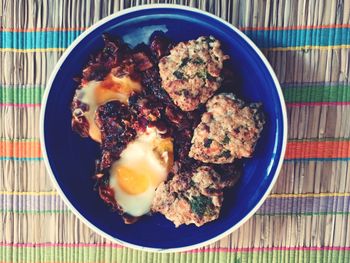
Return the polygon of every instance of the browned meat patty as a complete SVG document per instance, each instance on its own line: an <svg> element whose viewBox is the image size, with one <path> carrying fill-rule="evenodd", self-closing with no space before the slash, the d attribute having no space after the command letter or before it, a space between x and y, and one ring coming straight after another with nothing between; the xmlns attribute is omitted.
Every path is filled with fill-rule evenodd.
<svg viewBox="0 0 350 263"><path fill-rule="evenodd" d="M176 105L184 111L191 111L196 109L200 103L204 103L209 99L220 86L222 80L221 75L221 71L223 67L223 62L229 58L227 55L224 55L220 47L220 42L213 37L206 37L202 36L197 39L186 42L180 42L170 51L170 55L164 57L160 60L159 65L160 74L162 81L163 88L165 89Z"/></svg>
<svg viewBox="0 0 350 263"><path fill-rule="evenodd" d="M260 104L246 104L242 101L238 99L232 94L223 93L215 96L207 102L207 111L202 115L201 122L196 128L192 139L192 144L189 156L197 160L207 163L215 163L220 164L233 162L235 158L251 157L256 143L262 130L264 123L264 117L260 110Z"/></svg>
<svg viewBox="0 0 350 263"><path fill-rule="evenodd" d="M227 186L231 186L233 182L227 181L221 181L220 175L214 171L214 169L208 166L200 166L193 172L183 172L175 174L173 178L167 182L163 183L157 188L155 197L153 202L152 211L164 214L166 218L172 221L175 225L177 227L182 224L195 224L196 226L200 226L206 223L214 220L218 218L223 200L223 188Z"/></svg>
<svg viewBox="0 0 350 263"><path fill-rule="evenodd" d="M97 109L96 116L95 120L98 127L101 131L101 151L102 149L101 165L100 169L102 170L109 169L114 161L118 160L121 153L126 147L128 143L134 139L136 135L136 131L135 127L136 123L136 115L124 104L118 101L113 101L105 104L101 106Z"/></svg>

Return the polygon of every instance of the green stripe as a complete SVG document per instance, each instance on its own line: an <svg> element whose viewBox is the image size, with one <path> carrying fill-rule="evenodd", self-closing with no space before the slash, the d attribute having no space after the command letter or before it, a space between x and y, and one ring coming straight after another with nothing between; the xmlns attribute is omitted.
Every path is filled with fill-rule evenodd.
<svg viewBox="0 0 350 263"><path fill-rule="evenodd" d="M322 86L318 85L296 86L292 86L288 85L287 87L284 87L283 92L287 103L318 102L350 102L350 85L342 85ZM32 104L37 104L41 103L41 99L44 91L44 87L34 86L24 87L26 86L15 86L11 87L5 86L0 86L0 103Z"/></svg>
<svg viewBox="0 0 350 263"><path fill-rule="evenodd" d="M0 103L7 103L26 104L28 103L33 104L37 104L41 103L42 95L43 97L44 88L42 87L30 87L20 86L6 87L0 86Z"/></svg>
<svg viewBox="0 0 350 263"><path fill-rule="evenodd" d="M216 252L186 253L154 253L126 248L100 247L72 247L68 248L60 247L26 247L22 248L12 247L0 247L0 261L8 263L31 262L44 262L51 263L55 262L68 263L68 262L83 263L115 262L122 263L149 263L172 262L181 263L190 262L213 263L211 262L234 263L263 262L277 262L281 263L290 262L308 263L319 262L330 262L347 263L350 259L350 251L325 250L319 251L297 250L290 250L284 251L280 250L268 251L240 252Z"/></svg>
<svg viewBox="0 0 350 263"><path fill-rule="evenodd" d="M292 87L284 88L283 91L286 102L290 103L307 102L350 102L350 86L338 85L340 86L312 86Z"/></svg>

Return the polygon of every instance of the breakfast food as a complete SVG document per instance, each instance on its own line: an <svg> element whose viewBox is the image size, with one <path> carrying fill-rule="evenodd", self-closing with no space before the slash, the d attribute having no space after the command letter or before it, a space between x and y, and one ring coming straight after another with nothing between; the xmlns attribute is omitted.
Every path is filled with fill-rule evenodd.
<svg viewBox="0 0 350 263"><path fill-rule="evenodd" d="M247 104L237 98L232 94L223 93L215 96L207 102L207 110L202 116L201 123L195 128L192 140L192 144L189 156L204 163L216 163L220 164L233 162L236 158L251 157L256 143L262 130L264 123L264 118L259 109L261 104Z"/></svg>
<svg viewBox="0 0 350 263"><path fill-rule="evenodd" d="M90 137L97 142L101 142L101 133L95 122L95 114L98 107L110 101L119 101L127 105L129 97L134 93L142 90L140 75L135 68L135 63L127 46L118 42L114 42L104 35L105 47L100 53L89 61L88 65L83 71L82 77L80 80L80 84L77 89L74 96L71 108L72 112L72 128L83 137Z"/></svg>
<svg viewBox="0 0 350 263"><path fill-rule="evenodd" d="M195 224L196 226L200 226L206 223L214 220L218 218L223 200L223 189L228 186L232 185L232 181L235 177L230 177L230 181L223 181L220 175L210 166L200 166L193 171L189 171L175 174L169 181L161 183L157 189L152 207L153 211L163 213L165 217L173 222L176 227L182 224Z"/></svg>
<svg viewBox="0 0 350 263"><path fill-rule="evenodd" d="M105 46L102 50L92 56L78 81L78 85L71 104L72 118L72 129L83 137L89 137L100 145L101 157L96 161L95 180L95 188L103 201L122 216L126 224L134 223L144 216L160 213L173 222L176 227L182 224L193 224L200 226L218 218L224 198L225 189L232 187L239 178L242 170L242 162L238 159L251 156L264 123L260 105L256 104L247 104L230 94L222 92L232 91L233 75L224 63L228 58L220 48L220 42L212 36L205 36L175 45L163 34L158 32L151 37L149 45L141 44L132 49L120 40L104 36Z"/></svg>
<svg viewBox="0 0 350 263"><path fill-rule="evenodd" d="M201 104L205 103L214 93L219 88L222 81L221 75L221 71L223 67L223 62L229 58L228 56L223 53L220 47L220 42L211 36L207 37L202 36L195 40L191 40L187 42L180 42L170 51L170 55L163 57L159 63L159 69L162 80L162 85L177 106L184 111L193 111Z"/></svg>
<svg viewBox="0 0 350 263"><path fill-rule="evenodd" d="M172 139L168 137L164 138L160 137L156 128L147 128L147 130L139 135L131 142L127 146L122 152L119 159L113 163L110 169L110 188L114 190L115 199L121 208L123 212L135 217L141 216L150 212L151 204L155 195L155 191L159 184L167 179L170 167L172 167L173 155L173 148Z"/></svg>

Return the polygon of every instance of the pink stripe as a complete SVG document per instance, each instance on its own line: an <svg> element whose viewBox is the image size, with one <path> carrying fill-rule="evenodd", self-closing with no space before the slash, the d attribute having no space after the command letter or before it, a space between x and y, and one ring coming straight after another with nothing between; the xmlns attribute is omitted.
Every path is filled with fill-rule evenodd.
<svg viewBox="0 0 350 263"><path fill-rule="evenodd" d="M227 253L232 252L240 252L244 253L251 252L260 252L281 251L323 251L327 250L332 251L350 251L350 247L331 247L327 246L329 247L281 247L259 248L204 248L188 251L188 253L195 253L216 252L223 252Z"/></svg>
<svg viewBox="0 0 350 263"><path fill-rule="evenodd" d="M350 102L302 102L298 103L287 103L285 104L289 107L293 107L310 106L337 106L346 105L350 105Z"/></svg>
<svg viewBox="0 0 350 263"><path fill-rule="evenodd" d="M15 247L20 248L31 247L63 247L67 248L84 247L105 247L118 248L122 248L124 247L118 244L94 244L82 243L76 244L68 243L70 244L58 243L36 243L38 244L30 243L0 243L0 247Z"/></svg>
<svg viewBox="0 0 350 263"><path fill-rule="evenodd" d="M327 250L332 251L350 251L350 247L333 247L327 246L325 247L281 247L259 248L203 248L199 249L191 250L185 253L195 253L218 252L223 252L227 253L232 252L240 252L244 253L251 252L259 252L282 251L323 251ZM10 243L0 243L0 247L13 247L22 248L29 247L31 248L36 247L40 248L41 247L53 247L76 248L84 247L101 248L103 247L108 248L124 248L124 246L117 244L86 244L88 243L82 244L83 243L75 244L67 244L41 243L37 244L29 243L18 243L14 244Z"/></svg>
<svg viewBox="0 0 350 263"><path fill-rule="evenodd" d="M286 103L287 106L290 107L312 106L335 106L350 105L350 102L302 102L298 103ZM28 107L40 107L41 105L40 103L36 104L17 103L0 103L0 107L21 107L19 108Z"/></svg>
<svg viewBox="0 0 350 263"><path fill-rule="evenodd" d="M40 102L39 104L35 104L19 103L0 103L0 107L39 107L41 106Z"/></svg>

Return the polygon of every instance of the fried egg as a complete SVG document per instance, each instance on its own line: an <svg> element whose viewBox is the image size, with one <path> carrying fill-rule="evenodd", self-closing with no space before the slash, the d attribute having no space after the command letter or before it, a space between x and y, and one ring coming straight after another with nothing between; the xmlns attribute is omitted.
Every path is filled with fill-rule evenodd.
<svg viewBox="0 0 350 263"><path fill-rule="evenodd" d="M102 105L110 101L117 100L125 104L128 104L128 100L130 96L133 92L137 92L141 91L141 86L140 82L132 79L127 75L120 77L116 77L112 74L108 74L103 81L95 81L95 80L87 82L81 89L77 90L77 95L79 100L89 106L89 110L86 112L84 114L89 124L89 134L92 139L98 142L101 142L101 133L95 122L95 113L98 106Z"/></svg>
<svg viewBox="0 0 350 263"><path fill-rule="evenodd" d="M124 212L132 216L137 217L147 214L150 210L153 199L154 199L155 191L159 184L167 179L167 175L173 164L173 145L172 138L161 138L156 128L147 128L146 132L140 135L132 142L127 145L126 149L122 152L118 161L114 162L110 170L110 186L114 191L116 201L120 205Z"/></svg>

